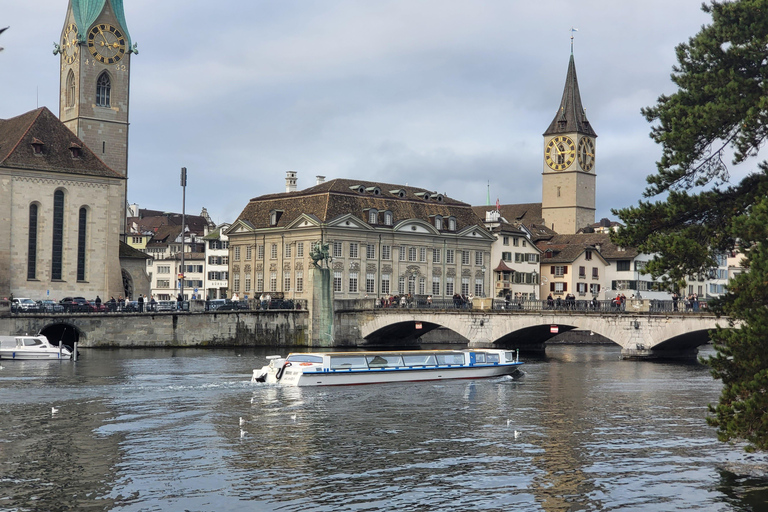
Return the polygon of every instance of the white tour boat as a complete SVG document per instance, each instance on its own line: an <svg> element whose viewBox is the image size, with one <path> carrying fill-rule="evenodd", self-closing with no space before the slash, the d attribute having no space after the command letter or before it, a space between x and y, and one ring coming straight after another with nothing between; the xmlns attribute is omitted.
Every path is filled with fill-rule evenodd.
<svg viewBox="0 0 768 512"><path fill-rule="evenodd" d="M290 353L286 359L279 356L268 356L269 364L253 371L252 382L262 382L287 386L307 386L348 385L452 379L469 379L511 375L519 372L520 363L517 351L493 349L469 349L465 350L454 350L375 352L338 352Z"/></svg>
<svg viewBox="0 0 768 512"><path fill-rule="evenodd" d="M72 355L72 350L64 346L58 347L50 344L47 338L43 335L32 335L0 336L0 359L46 360L53 359L70 359Z"/></svg>

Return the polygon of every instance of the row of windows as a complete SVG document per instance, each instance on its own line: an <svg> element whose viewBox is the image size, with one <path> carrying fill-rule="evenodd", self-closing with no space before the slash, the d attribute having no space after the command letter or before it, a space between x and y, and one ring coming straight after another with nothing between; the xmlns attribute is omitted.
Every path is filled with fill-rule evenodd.
<svg viewBox="0 0 768 512"><path fill-rule="evenodd" d="M562 277L568 274L568 266L562 265L552 265L550 270L550 274L557 277ZM593 279L599 279L599 267L592 267L592 275L591 273ZM580 265L579 270L579 278L586 278L586 267Z"/></svg>
<svg viewBox="0 0 768 512"><path fill-rule="evenodd" d="M350 258L359 258L363 250L367 259L376 259L377 248L376 244L361 244L357 242L331 242L331 256L335 258L342 258L346 255ZM425 247L399 247L397 253L399 261L426 262L430 251L433 263L441 263L443 258L443 249L429 249ZM445 249L445 263L454 264L456 260L456 253L458 252L462 265L469 265L472 258L472 251L464 250ZM381 245L381 260L392 260L392 245ZM480 266L484 264L484 251L474 251L474 264ZM292 258L292 243L286 243L283 249L283 258ZM270 259L278 259L278 244L273 242L270 246ZM233 261L241 261L242 251L240 246L233 246ZM301 258L304 254L304 242L296 242L296 257ZM251 261L253 254L253 246L245 246L245 261ZM264 259L264 245L256 245L257 259ZM538 261L538 255L532 255L536 261ZM344 251L344 244L347 244L347 252Z"/></svg>
<svg viewBox="0 0 768 512"><path fill-rule="evenodd" d="M295 277L295 281L292 281L291 271L283 271L283 290L278 290L278 277L277 272L269 272L269 280L267 289L265 289L264 273L260 272L256 272L256 286L252 289L252 278L250 274L245 274L242 292L244 293L255 292L260 293L265 291L274 292L280 291L287 292L293 291L300 293L304 291L304 284L303 271L296 271ZM240 274L234 274L231 286L233 293L241 293L241 279ZM295 284L295 290L291 289Z"/></svg>
<svg viewBox="0 0 768 512"><path fill-rule="evenodd" d="M53 195L52 241L51 252L51 280L63 280L64 213L65 201L65 193L61 190L56 190ZM37 263L39 253L39 207L38 203L32 203L29 208L28 228L28 237L27 280L36 280L38 272ZM88 238L88 211L87 207L81 207L78 212L76 267L76 280L81 281L86 281L87 246Z"/></svg>
<svg viewBox="0 0 768 512"><path fill-rule="evenodd" d="M510 246L510 239L512 240L512 244L514 247L518 247L522 245L522 247L527 247L527 240L524 238L518 237L502 236L502 242L504 246Z"/></svg>
<svg viewBox="0 0 768 512"><path fill-rule="evenodd" d="M522 253L514 252L514 261L517 263L525 263L523 262L536 263L540 261L539 254L535 253ZM502 252L502 260L511 262L513 259L513 252Z"/></svg>

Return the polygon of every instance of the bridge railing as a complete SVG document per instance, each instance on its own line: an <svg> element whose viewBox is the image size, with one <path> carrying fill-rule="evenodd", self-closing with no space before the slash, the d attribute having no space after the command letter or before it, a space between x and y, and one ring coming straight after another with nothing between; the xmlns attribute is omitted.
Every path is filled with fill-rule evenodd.
<svg viewBox="0 0 768 512"><path fill-rule="evenodd" d="M503 299L475 299L471 300L457 299L427 299L419 297L389 302L376 301L375 309L419 309L446 310L477 310L488 309L508 311L565 311L613 313L617 314L630 313L709 313L707 301L701 300L696 302L648 299L636 300L628 299L622 303L612 300L551 300L517 300L507 301Z"/></svg>

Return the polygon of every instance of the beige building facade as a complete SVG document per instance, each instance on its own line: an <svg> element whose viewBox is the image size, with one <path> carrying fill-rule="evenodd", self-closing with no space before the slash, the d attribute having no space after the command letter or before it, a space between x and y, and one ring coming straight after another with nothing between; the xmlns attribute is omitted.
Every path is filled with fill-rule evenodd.
<svg viewBox="0 0 768 512"><path fill-rule="evenodd" d="M229 238L229 290L231 295L256 297L265 292L288 299L308 300L311 296L313 269L310 253L316 244L328 244L334 298L380 298L394 295L431 296L435 299L450 299L455 294L483 296L489 293L491 282L490 251L493 238L468 205L429 190L413 187L355 180L336 179L302 190L253 198L226 233Z"/></svg>

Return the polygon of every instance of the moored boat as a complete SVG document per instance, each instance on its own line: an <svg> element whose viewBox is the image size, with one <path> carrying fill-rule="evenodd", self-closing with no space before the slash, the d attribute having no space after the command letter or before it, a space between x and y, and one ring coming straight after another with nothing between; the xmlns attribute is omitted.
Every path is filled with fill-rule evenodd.
<svg viewBox="0 0 768 512"><path fill-rule="evenodd" d="M52 345L44 335L36 335L0 336L0 359L46 360L55 359L70 359L72 356L72 351L69 347L63 346L60 347Z"/></svg>
<svg viewBox="0 0 768 512"><path fill-rule="evenodd" d="M286 386L310 386L349 385L453 379L473 379L517 374L521 364L517 351L494 349L468 349L464 350L344 352L291 353L285 358L278 356L268 356L269 364L253 371L252 382L261 382Z"/></svg>

